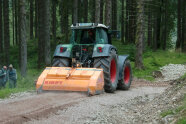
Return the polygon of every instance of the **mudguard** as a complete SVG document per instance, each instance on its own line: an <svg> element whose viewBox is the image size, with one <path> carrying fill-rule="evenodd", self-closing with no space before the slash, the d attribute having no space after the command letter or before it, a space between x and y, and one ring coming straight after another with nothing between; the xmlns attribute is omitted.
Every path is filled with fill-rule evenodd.
<svg viewBox="0 0 186 124"><path fill-rule="evenodd" d="M106 57L110 55L110 51L113 49L115 49L117 53L117 51L116 47L112 46L114 45L106 44L96 44L94 47L92 58L99 57ZM101 52L100 53L99 48L101 48Z"/></svg>
<svg viewBox="0 0 186 124"><path fill-rule="evenodd" d="M121 80L122 74L122 69L125 61L128 59L129 55L119 55L118 58L118 63L119 71L119 75L118 80Z"/></svg>
<svg viewBox="0 0 186 124"><path fill-rule="evenodd" d="M70 58L71 56L72 46L74 45L70 44L62 44L64 45L61 44L57 46L54 53L53 57L63 57Z"/></svg>

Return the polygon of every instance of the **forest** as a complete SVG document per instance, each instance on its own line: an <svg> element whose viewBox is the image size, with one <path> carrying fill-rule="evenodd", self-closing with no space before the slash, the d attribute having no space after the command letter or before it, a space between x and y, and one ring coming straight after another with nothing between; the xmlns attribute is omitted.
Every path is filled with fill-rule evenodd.
<svg viewBox="0 0 186 124"><path fill-rule="evenodd" d="M0 107L0 123L11 123L16 124L22 123L37 124L44 123L90 124L94 123L115 124L135 123L150 124L186 124L186 0L0 0ZM88 39L90 33L92 38Z"/></svg>
<svg viewBox="0 0 186 124"><path fill-rule="evenodd" d="M155 52L159 50L166 51L173 50L174 52L185 53L186 51L186 0L0 0L0 66L12 64L20 71L22 77L26 76L28 70L32 68L39 69L51 65L52 58L56 45L59 44L68 43L70 38L71 33L70 26L76 23L86 23L90 22L95 23L101 23L110 26L110 30L117 32L120 36L119 38L114 36L112 37L114 45L119 46L119 51L129 49L130 53L134 51L132 59L134 63L134 68L139 69L145 69L145 66L143 62L143 55L147 49L148 50Z"/></svg>

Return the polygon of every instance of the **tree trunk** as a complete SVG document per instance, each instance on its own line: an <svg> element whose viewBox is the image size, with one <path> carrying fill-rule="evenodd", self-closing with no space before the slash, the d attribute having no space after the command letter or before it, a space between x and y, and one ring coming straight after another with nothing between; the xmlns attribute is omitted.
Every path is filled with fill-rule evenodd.
<svg viewBox="0 0 186 124"><path fill-rule="evenodd" d="M63 26L65 35L65 43L68 43L68 32L69 34L68 27L69 27L68 24L69 26L68 21L69 23L68 18L68 14L69 16L68 12L69 4L68 5L68 0L63 1L66 3L64 7L64 11L63 16L64 20L63 21L65 25Z"/></svg>
<svg viewBox="0 0 186 124"><path fill-rule="evenodd" d="M20 0L18 0L17 2L18 8L17 6L18 10L17 9L18 16L18 28L17 26L18 30L17 28L18 32L18 39L19 53L19 68L21 68L21 41L20 43L21 39L20 40L21 36L20 32L21 34L21 29L20 24L21 26L20 22L21 24L20 19L21 19L20 14L20 7L21 9L20 4Z"/></svg>
<svg viewBox="0 0 186 124"><path fill-rule="evenodd" d="M157 49L157 14L156 7L154 7L153 20L153 50L156 51Z"/></svg>
<svg viewBox="0 0 186 124"><path fill-rule="evenodd" d="M143 53L143 49L144 33L144 29L143 31L144 24L143 26L144 22L144 18L145 20L144 13L144 0L141 0L137 1L137 10L138 8L137 12L138 10L137 17L137 25L136 38L135 43L136 41L136 54L135 63L135 67L138 69L142 69L144 68L142 55Z"/></svg>
<svg viewBox="0 0 186 124"><path fill-rule="evenodd" d="M124 45L124 0L122 0L122 4L121 13L121 41Z"/></svg>
<svg viewBox="0 0 186 124"><path fill-rule="evenodd" d="M3 8L2 3L4 1L0 0L0 54L4 53L3 52L3 18L2 14L3 16L2 11L3 13L2 8ZM2 63L2 56L0 56L0 61L1 59L0 63Z"/></svg>
<svg viewBox="0 0 186 124"><path fill-rule="evenodd" d="M135 43L136 29L136 0L130 0L129 5L129 28L128 26L129 30L128 28L129 32L129 37L128 38L130 43Z"/></svg>
<svg viewBox="0 0 186 124"><path fill-rule="evenodd" d="M183 41L182 46L182 52L186 53L186 15L184 14L182 15L183 21L183 26L182 24L183 30L182 34L183 32L183 39L182 43ZM186 1L184 0L183 1L183 13L186 13L186 7L185 9L186 3Z"/></svg>
<svg viewBox="0 0 186 124"><path fill-rule="evenodd" d="M38 36L38 0L35 0L35 38L39 37Z"/></svg>
<svg viewBox="0 0 186 124"><path fill-rule="evenodd" d="M65 30L64 25L65 27L64 16L63 16L65 13L65 8L64 10L65 6L65 0L61 0L59 4L59 10L60 20L60 24L61 34L64 34L65 32Z"/></svg>
<svg viewBox="0 0 186 124"><path fill-rule="evenodd" d="M15 0L12 0L12 35L13 45L15 45L15 14L14 9L15 11L15 5L14 7L15 3L14 5Z"/></svg>
<svg viewBox="0 0 186 124"><path fill-rule="evenodd" d="M88 0L84 0L83 5L84 3L84 18L83 16L84 20L84 23L87 23L88 21L88 8L89 4L88 6Z"/></svg>
<svg viewBox="0 0 186 124"><path fill-rule="evenodd" d="M78 22L78 0L74 0L73 5L73 24L79 23Z"/></svg>
<svg viewBox="0 0 186 124"><path fill-rule="evenodd" d="M128 29L129 25L128 27L129 23L129 0L126 0L126 19L124 20L126 20L125 33L125 42L128 43L129 41L129 27Z"/></svg>
<svg viewBox="0 0 186 124"><path fill-rule="evenodd" d="M107 0L107 2L105 4L105 25L107 26L111 26L111 13L112 7L111 9L112 5L110 4L112 4L111 0Z"/></svg>
<svg viewBox="0 0 186 124"><path fill-rule="evenodd" d="M43 23L45 20L43 18L44 14L43 16L44 11L43 6L44 6L43 1L45 0L38 0L37 5L38 3L38 68L41 68L41 66L44 62L44 54L45 50L44 49L46 48L43 48L45 41L43 39L45 38L43 38L45 33L44 32L44 27Z"/></svg>
<svg viewBox="0 0 186 124"><path fill-rule="evenodd" d="M104 24L103 23L103 16L104 4L104 0L101 0L100 3L100 23Z"/></svg>
<svg viewBox="0 0 186 124"><path fill-rule="evenodd" d="M152 41L152 14L151 9L149 4L148 11L148 45L150 48Z"/></svg>
<svg viewBox="0 0 186 124"><path fill-rule="evenodd" d="M4 43L5 57L5 62L7 66L9 63L9 55L10 41L9 25L9 0L4 0L3 3L3 9L4 23Z"/></svg>
<svg viewBox="0 0 186 124"><path fill-rule="evenodd" d="M112 0L112 30L117 30L117 0Z"/></svg>
<svg viewBox="0 0 186 124"><path fill-rule="evenodd" d="M185 28L185 23L184 25L185 21L185 17L184 19L185 14L184 11L185 13L185 8L186 6L184 4L184 0L182 0L181 3L181 28L182 26L181 31L181 48L183 52L184 40L184 34L185 30L184 32Z"/></svg>
<svg viewBox="0 0 186 124"><path fill-rule="evenodd" d="M161 17L162 13L161 8L161 0L158 1L160 5L159 4L158 11L157 15L158 13L157 18L157 48L159 49L161 46L161 37L160 39L161 33Z"/></svg>
<svg viewBox="0 0 186 124"><path fill-rule="evenodd" d="M165 11L164 14L164 20L163 18L164 22L164 30L162 36L163 34L162 38L163 36L163 50L166 50L167 44L166 46L167 42L166 44L167 38L167 20L168 18L167 13L168 15L167 10L167 3L168 5L167 0L164 0Z"/></svg>
<svg viewBox="0 0 186 124"><path fill-rule="evenodd" d="M21 52L20 50L21 56L21 76L25 77L26 76L27 66L27 47L26 32L26 15L25 4L25 0L20 0L20 13L19 11L20 19L20 40Z"/></svg>
<svg viewBox="0 0 186 124"><path fill-rule="evenodd" d="M52 0L52 36L53 40L55 43L55 45L57 45L56 38L56 20L57 22L56 15L56 10L57 0Z"/></svg>
<svg viewBox="0 0 186 124"><path fill-rule="evenodd" d="M48 66L51 64L51 60L50 49L50 6L49 8L50 4L50 0L43 0L43 5L44 3L43 8L43 16L42 16L44 21L43 22L43 29L44 35L43 40L45 44L44 47L44 51L45 55L44 53L45 57L44 56L45 60L45 65Z"/></svg>
<svg viewBox="0 0 186 124"><path fill-rule="evenodd" d="M35 1L31 0L30 1L30 39L33 39L33 2Z"/></svg>
<svg viewBox="0 0 186 124"><path fill-rule="evenodd" d="M4 47L3 38L3 2L4 1L0 0L0 66L4 65L3 64L4 58L3 45Z"/></svg>
<svg viewBox="0 0 186 124"><path fill-rule="evenodd" d="M176 49L179 49L181 46L181 0L178 0L177 13L178 11L177 16L178 14L177 21L177 38L176 45Z"/></svg>
<svg viewBox="0 0 186 124"><path fill-rule="evenodd" d="M91 20L90 20L93 24L95 21L95 0L89 0L90 4L88 5L90 5L89 10L90 8L89 12L90 11Z"/></svg>
<svg viewBox="0 0 186 124"><path fill-rule="evenodd" d="M96 0L96 6L95 19L95 23L100 23L100 0Z"/></svg>
<svg viewBox="0 0 186 124"><path fill-rule="evenodd" d="M128 7L129 5L128 10L128 39L129 43L134 43L133 39L132 41L133 37L132 39L133 35L132 32L134 25L132 24L132 20L134 19L132 19L134 15L133 14L134 9L133 11L134 8L132 7L134 7L133 0L129 0L128 3Z"/></svg>
<svg viewBox="0 0 186 124"><path fill-rule="evenodd" d="M84 0L79 0L78 3L78 22L81 22L81 24L84 20L84 13L83 15L84 11L84 9L86 8L83 8L84 4L84 2L83 4Z"/></svg>
<svg viewBox="0 0 186 124"><path fill-rule="evenodd" d="M15 40L17 46L18 44L18 16L17 12L18 14L18 9L17 4L18 6L18 0L15 0L14 2L15 6L14 4L15 8L15 11L14 9L15 13Z"/></svg>

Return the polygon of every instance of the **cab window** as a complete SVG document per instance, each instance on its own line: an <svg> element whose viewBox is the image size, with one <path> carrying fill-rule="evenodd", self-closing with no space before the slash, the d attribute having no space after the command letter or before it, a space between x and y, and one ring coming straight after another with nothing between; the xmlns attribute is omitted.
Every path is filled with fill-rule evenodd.
<svg viewBox="0 0 186 124"><path fill-rule="evenodd" d="M101 44L107 44L108 43L108 39L106 31L101 28L98 28L96 34L96 41Z"/></svg>
<svg viewBox="0 0 186 124"><path fill-rule="evenodd" d="M76 29L75 31L74 29L72 35L71 40L75 42L75 43L82 44L90 44L94 43L95 39L95 36L94 32L96 32L92 29L86 29L88 30L82 29Z"/></svg>

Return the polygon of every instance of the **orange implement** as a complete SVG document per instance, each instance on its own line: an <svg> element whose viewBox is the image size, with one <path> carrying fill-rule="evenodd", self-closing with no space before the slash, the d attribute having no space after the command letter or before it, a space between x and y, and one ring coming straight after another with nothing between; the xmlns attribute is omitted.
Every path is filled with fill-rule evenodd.
<svg viewBox="0 0 186 124"><path fill-rule="evenodd" d="M79 68L61 67L47 67L42 73L38 79L36 85L36 89L37 91L48 90L55 90L74 91L87 91L89 95L101 94L99 93L103 92L104 81L103 70L104 69L90 68Z"/></svg>

